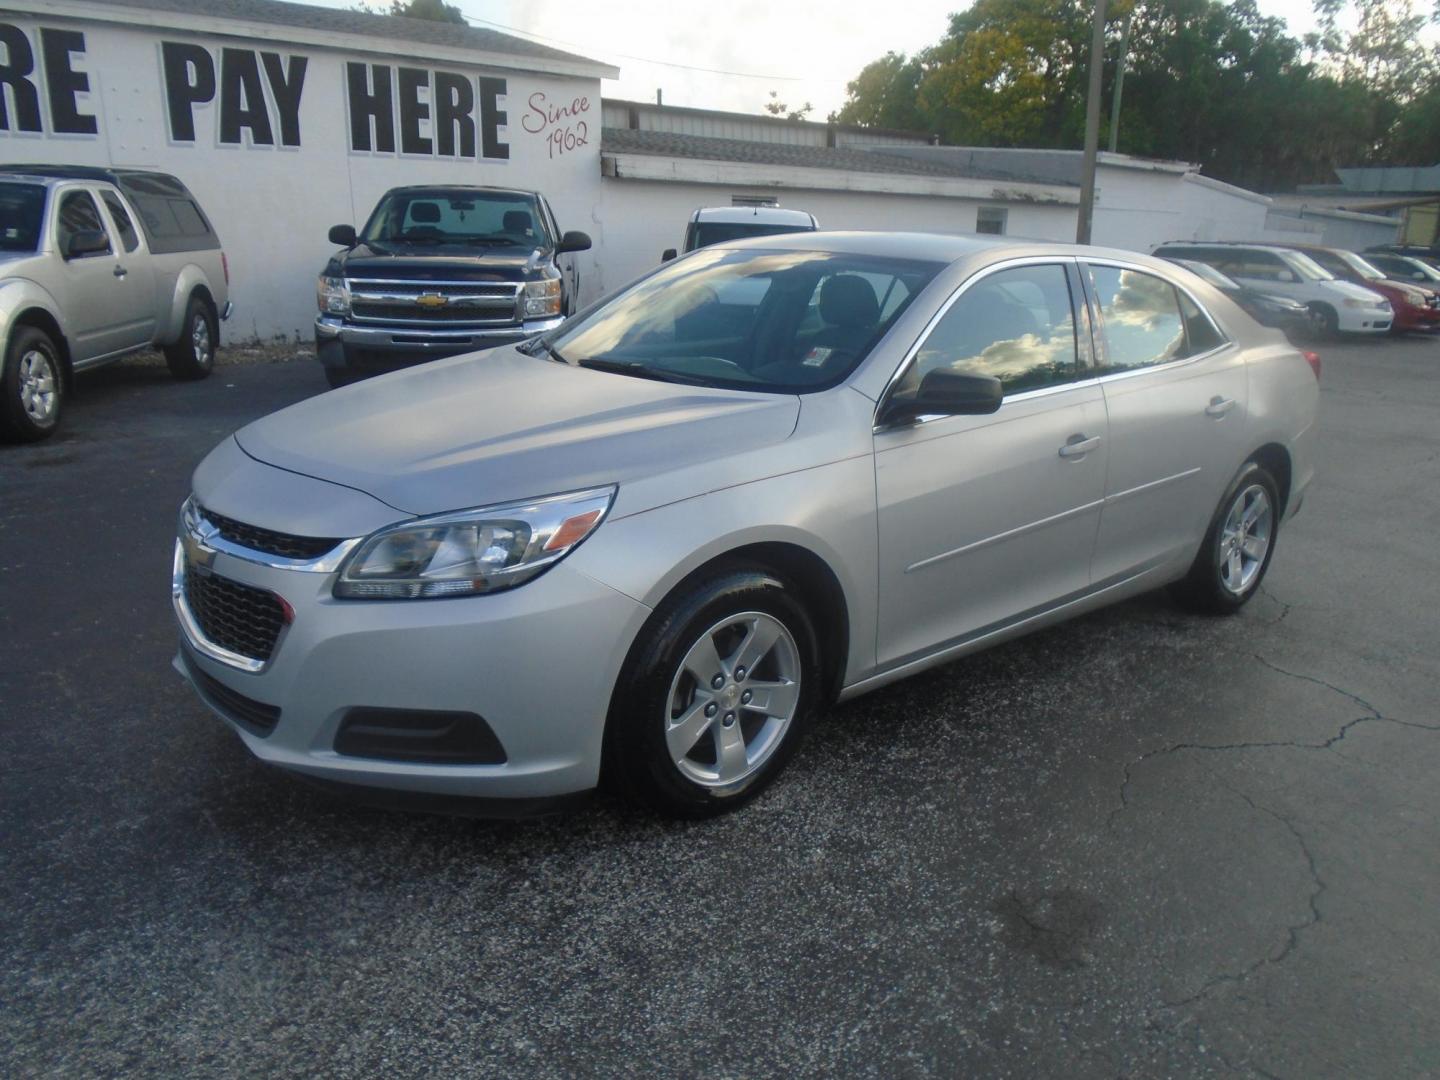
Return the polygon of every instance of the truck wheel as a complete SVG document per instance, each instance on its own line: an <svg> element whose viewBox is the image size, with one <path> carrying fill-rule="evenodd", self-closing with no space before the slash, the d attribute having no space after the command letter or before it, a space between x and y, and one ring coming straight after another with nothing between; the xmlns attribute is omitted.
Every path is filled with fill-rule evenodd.
<svg viewBox="0 0 1440 1080"><path fill-rule="evenodd" d="M359 377L348 368L330 367L324 367L324 371L327 382L331 388L341 388L358 381Z"/></svg>
<svg viewBox="0 0 1440 1080"><path fill-rule="evenodd" d="M171 374L178 379L193 380L205 378L213 368L218 337L217 321L211 307L201 296L192 296L188 303L179 341L165 347L164 351Z"/></svg>
<svg viewBox="0 0 1440 1080"><path fill-rule="evenodd" d="M3 358L3 369L0 373L0 434L10 441L21 442L39 441L53 434L59 423L64 396L64 384L59 350L48 334L36 327L22 326L12 336Z"/></svg>

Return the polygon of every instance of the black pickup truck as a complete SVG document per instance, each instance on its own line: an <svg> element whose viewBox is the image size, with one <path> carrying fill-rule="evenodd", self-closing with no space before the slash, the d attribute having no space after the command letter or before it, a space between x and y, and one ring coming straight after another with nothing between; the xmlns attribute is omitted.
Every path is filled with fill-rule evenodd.
<svg viewBox="0 0 1440 1080"><path fill-rule="evenodd" d="M344 248L330 259L317 284L316 352L332 387L415 363L519 341L554 327L575 310L579 275L569 253L590 249L590 236L578 231L561 233L546 199L536 192L476 186L404 186L385 193L359 234L350 224L332 227L328 239Z"/></svg>

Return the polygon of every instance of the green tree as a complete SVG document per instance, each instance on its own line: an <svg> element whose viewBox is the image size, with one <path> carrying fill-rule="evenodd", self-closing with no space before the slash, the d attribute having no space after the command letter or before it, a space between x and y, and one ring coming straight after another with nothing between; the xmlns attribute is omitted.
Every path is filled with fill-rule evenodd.
<svg viewBox="0 0 1440 1080"><path fill-rule="evenodd" d="M362 0L357 9L372 14L380 14L451 23L462 25L468 25L467 21L459 8L442 0L391 0L388 5L378 4L372 6Z"/></svg>
<svg viewBox="0 0 1440 1080"><path fill-rule="evenodd" d="M792 110L788 105L780 101L778 93L773 90L768 92L770 100L763 106L769 114L783 117L790 120L805 120L814 107L808 100L800 108Z"/></svg>
<svg viewBox="0 0 1440 1080"><path fill-rule="evenodd" d="M888 52L885 56L865 66L856 78L847 84L847 100L833 118L841 123L902 130L925 130L930 121L920 110L918 100L919 85L923 70L919 58L911 59L900 53Z"/></svg>

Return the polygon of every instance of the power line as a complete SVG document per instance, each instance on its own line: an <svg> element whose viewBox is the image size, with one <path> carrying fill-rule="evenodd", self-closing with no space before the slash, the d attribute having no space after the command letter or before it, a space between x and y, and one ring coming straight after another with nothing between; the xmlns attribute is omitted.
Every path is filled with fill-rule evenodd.
<svg viewBox="0 0 1440 1080"><path fill-rule="evenodd" d="M844 83L850 80L836 79L817 79L805 77L776 75L741 72L683 64L622 53L615 52L611 55L636 62L704 73L775 82L801 82ZM462 15L468 22L480 24L544 43L589 51L590 46L548 37L470 15L462 11Z"/></svg>

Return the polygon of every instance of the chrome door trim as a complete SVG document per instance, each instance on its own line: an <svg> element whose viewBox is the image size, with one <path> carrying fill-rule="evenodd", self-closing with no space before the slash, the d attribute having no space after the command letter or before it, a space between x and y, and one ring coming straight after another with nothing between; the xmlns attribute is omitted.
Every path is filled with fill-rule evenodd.
<svg viewBox="0 0 1440 1080"><path fill-rule="evenodd" d="M923 559L905 568L904 573L908 574L960 555L1027 533L1103 506L1107 500L1101 499L1080 505L1042 519L1037 520L948 551Z"/></svg>

